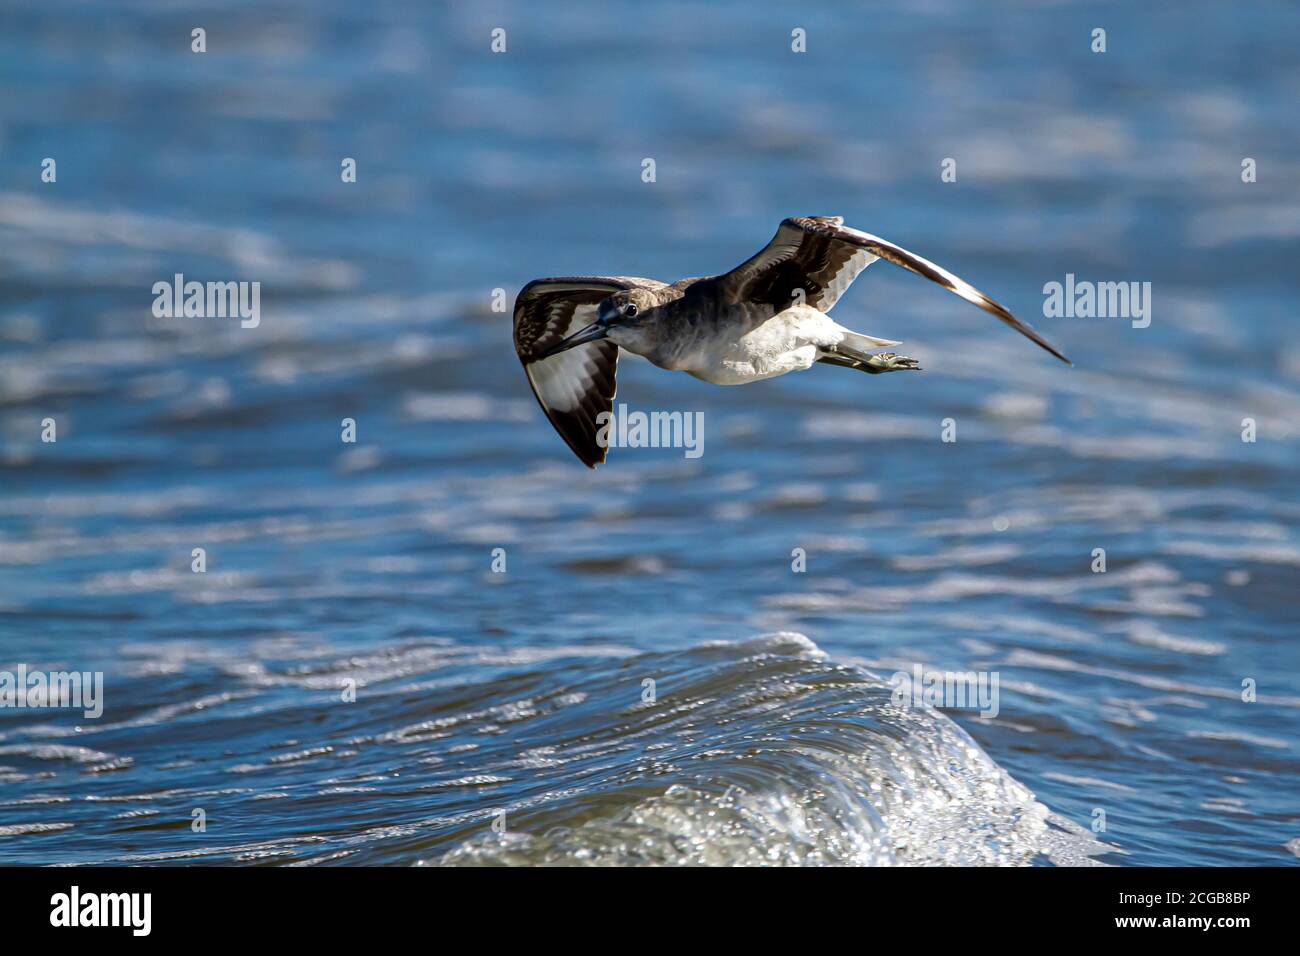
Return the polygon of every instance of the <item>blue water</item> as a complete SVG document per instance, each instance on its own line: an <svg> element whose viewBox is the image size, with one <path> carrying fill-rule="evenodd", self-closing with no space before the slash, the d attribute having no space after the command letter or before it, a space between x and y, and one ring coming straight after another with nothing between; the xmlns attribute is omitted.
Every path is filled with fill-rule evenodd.
<svg viewBox="0 0 1300 956"><path fill-rule="evenodd" d="M1294 322L1300 231L1297 155L1298 9L1263 3L864 6L553 4L89 4L58 1L0 8L0 667L104 672L105 715L0 708L0 862L559 863L1065 863L1249 865L1297 862L1300 335ZM535 407L492 296L541 275L608 273L674 278L728 270L765 244L783 215L836 214L948 266L1032 321L1076 361L1069 370L975 309L885 262L869 268L835 308L842 324L899 340L925 371L874 378L831 367L731 390L624 360L618 397L634 408L704 412L705 453L622 448L595 474L582 469ZM261 322L153 318L151 286L180 272L192 279L261 281ZM885 682L912 666L1000 675L999 715L896 706ZM1152 320L1042 318L1042 287L1066 277L1152 283ZM208 53L189 52L193 27L207 29ZM507 29L507 53L489 52L492 28ZM807 30L808 53L789 52L794 27ZM42 158L57 159L57 183L40 182ZM342 158L357 159L357 183L340 182ZM1257 160L1258 182L1241 182L1242 157ZM1107 29L1107 53L1089 50L1095 26Z"/></svg>

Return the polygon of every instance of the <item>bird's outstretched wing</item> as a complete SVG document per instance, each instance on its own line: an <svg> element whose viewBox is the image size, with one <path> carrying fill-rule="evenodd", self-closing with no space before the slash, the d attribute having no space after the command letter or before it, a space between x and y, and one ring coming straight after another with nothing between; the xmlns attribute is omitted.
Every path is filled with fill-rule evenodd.
<svg viewBox="0 0 1300 956"><path fill-rule="evenodd" d="M801 289L804 302L826 313L862 270L879 257L935 282L990 313L1067 364L1073 363L1034 329L1011 314L1005 307L953 274L931 262L878 237L844 226L842 217L796 217L784 219L772 240L757 254L720 278L735 298L785 307L798 298Z"/></svg>
<svg viewBox="0 0 1300 956"><path fill-rule="evenodd" d="M627 277L560 277L532 280L520 291L514 306L514 343L532 390L553 426L583 463L592 468L606 460L607 449L595 440L599 429L596 419L600 412L611 412L616 389L618 346L606 339L575 347L547 358L541 358L552 345L596 320L597 305L615 291L637 287L658 288L663 284L653 280Z"/></svg>

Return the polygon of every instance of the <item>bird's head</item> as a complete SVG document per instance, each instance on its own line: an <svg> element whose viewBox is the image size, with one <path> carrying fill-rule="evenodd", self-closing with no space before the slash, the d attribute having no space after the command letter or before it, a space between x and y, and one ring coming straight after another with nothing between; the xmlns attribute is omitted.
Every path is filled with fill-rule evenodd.
<svg viewBox="0 0 1300 956"><path fill-rule="evenodd" d="M580 345L606 338L621 346L635 350L635 346L642 338L646 330L649 315L659 303L650 290L638 289L619 290L603 300L598 304L596 321L564 339L549 350L547 356L554 355Z"/></svg>
<svg viewBox="0 0 1300 956"><path fill-rule="evenodd" d="M659 302L649 290L638 288L618 291L605 299L598 306L598 321L606 325L609 329L634 326L644 321L646 314L653 310Z"/></svg>

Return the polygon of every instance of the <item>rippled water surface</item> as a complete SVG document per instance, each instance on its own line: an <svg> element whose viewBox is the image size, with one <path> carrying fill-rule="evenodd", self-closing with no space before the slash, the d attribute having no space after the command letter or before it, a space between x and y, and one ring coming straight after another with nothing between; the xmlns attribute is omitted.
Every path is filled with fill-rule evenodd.
<svg viewBox="0 0 1300 956"><path fill-rule="evenodd" d="M911 11L750 5L496 5L84 4L59 1L0 10L0 670L103 670L105 714L0 709L0 862L1282 864L1297 862L1300 337L1295 320L1300 229L1297 11L1271 4L979 6L929 3ZM537 276L598 272L674 277L728 270L764 244L783 215L833 213L936 259L1030 318L1077 362L1069 370L956 298L883 262L869 269L835 308L841 323L904 342L926 371L872 378L831 367L731 390L623 360L619 396L633 408L704 412L705 450L621 449L595 474L578 465L535 407L492 296ZM261 323L152 317L152 284L173 277L262 282ZM1042 318L1043 284L1079 278L1152 282L1152 321ZM916 666L999 675L998 716L898 706L889 675ZM208 29L208 53L190 53L192 27ZM493 27L507 29L507 53L488 52ZM808 53L789 52L793 27L807 29ZM1088 49L1096 25L1108 28L1108 53ZM357 159L357 183L340 182L341 158ZM57 183L39 181L42 158L57 159ZM958 182L939 181L944 157L957 159ZM1241 182L1242 157L1257 160L1258 182Z"/></svg>

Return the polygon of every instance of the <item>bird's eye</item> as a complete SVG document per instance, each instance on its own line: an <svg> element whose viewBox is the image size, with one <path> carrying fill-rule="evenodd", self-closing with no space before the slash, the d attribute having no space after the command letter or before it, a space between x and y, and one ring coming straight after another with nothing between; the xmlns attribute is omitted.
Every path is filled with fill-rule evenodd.
<svg viewBox="0 0 1300 956"><path fill-rule="evenodd" d="M623 307L622 314L626 317L632 317L636 315L638 311L637 306L632 303L628 303Z"/></svg>

